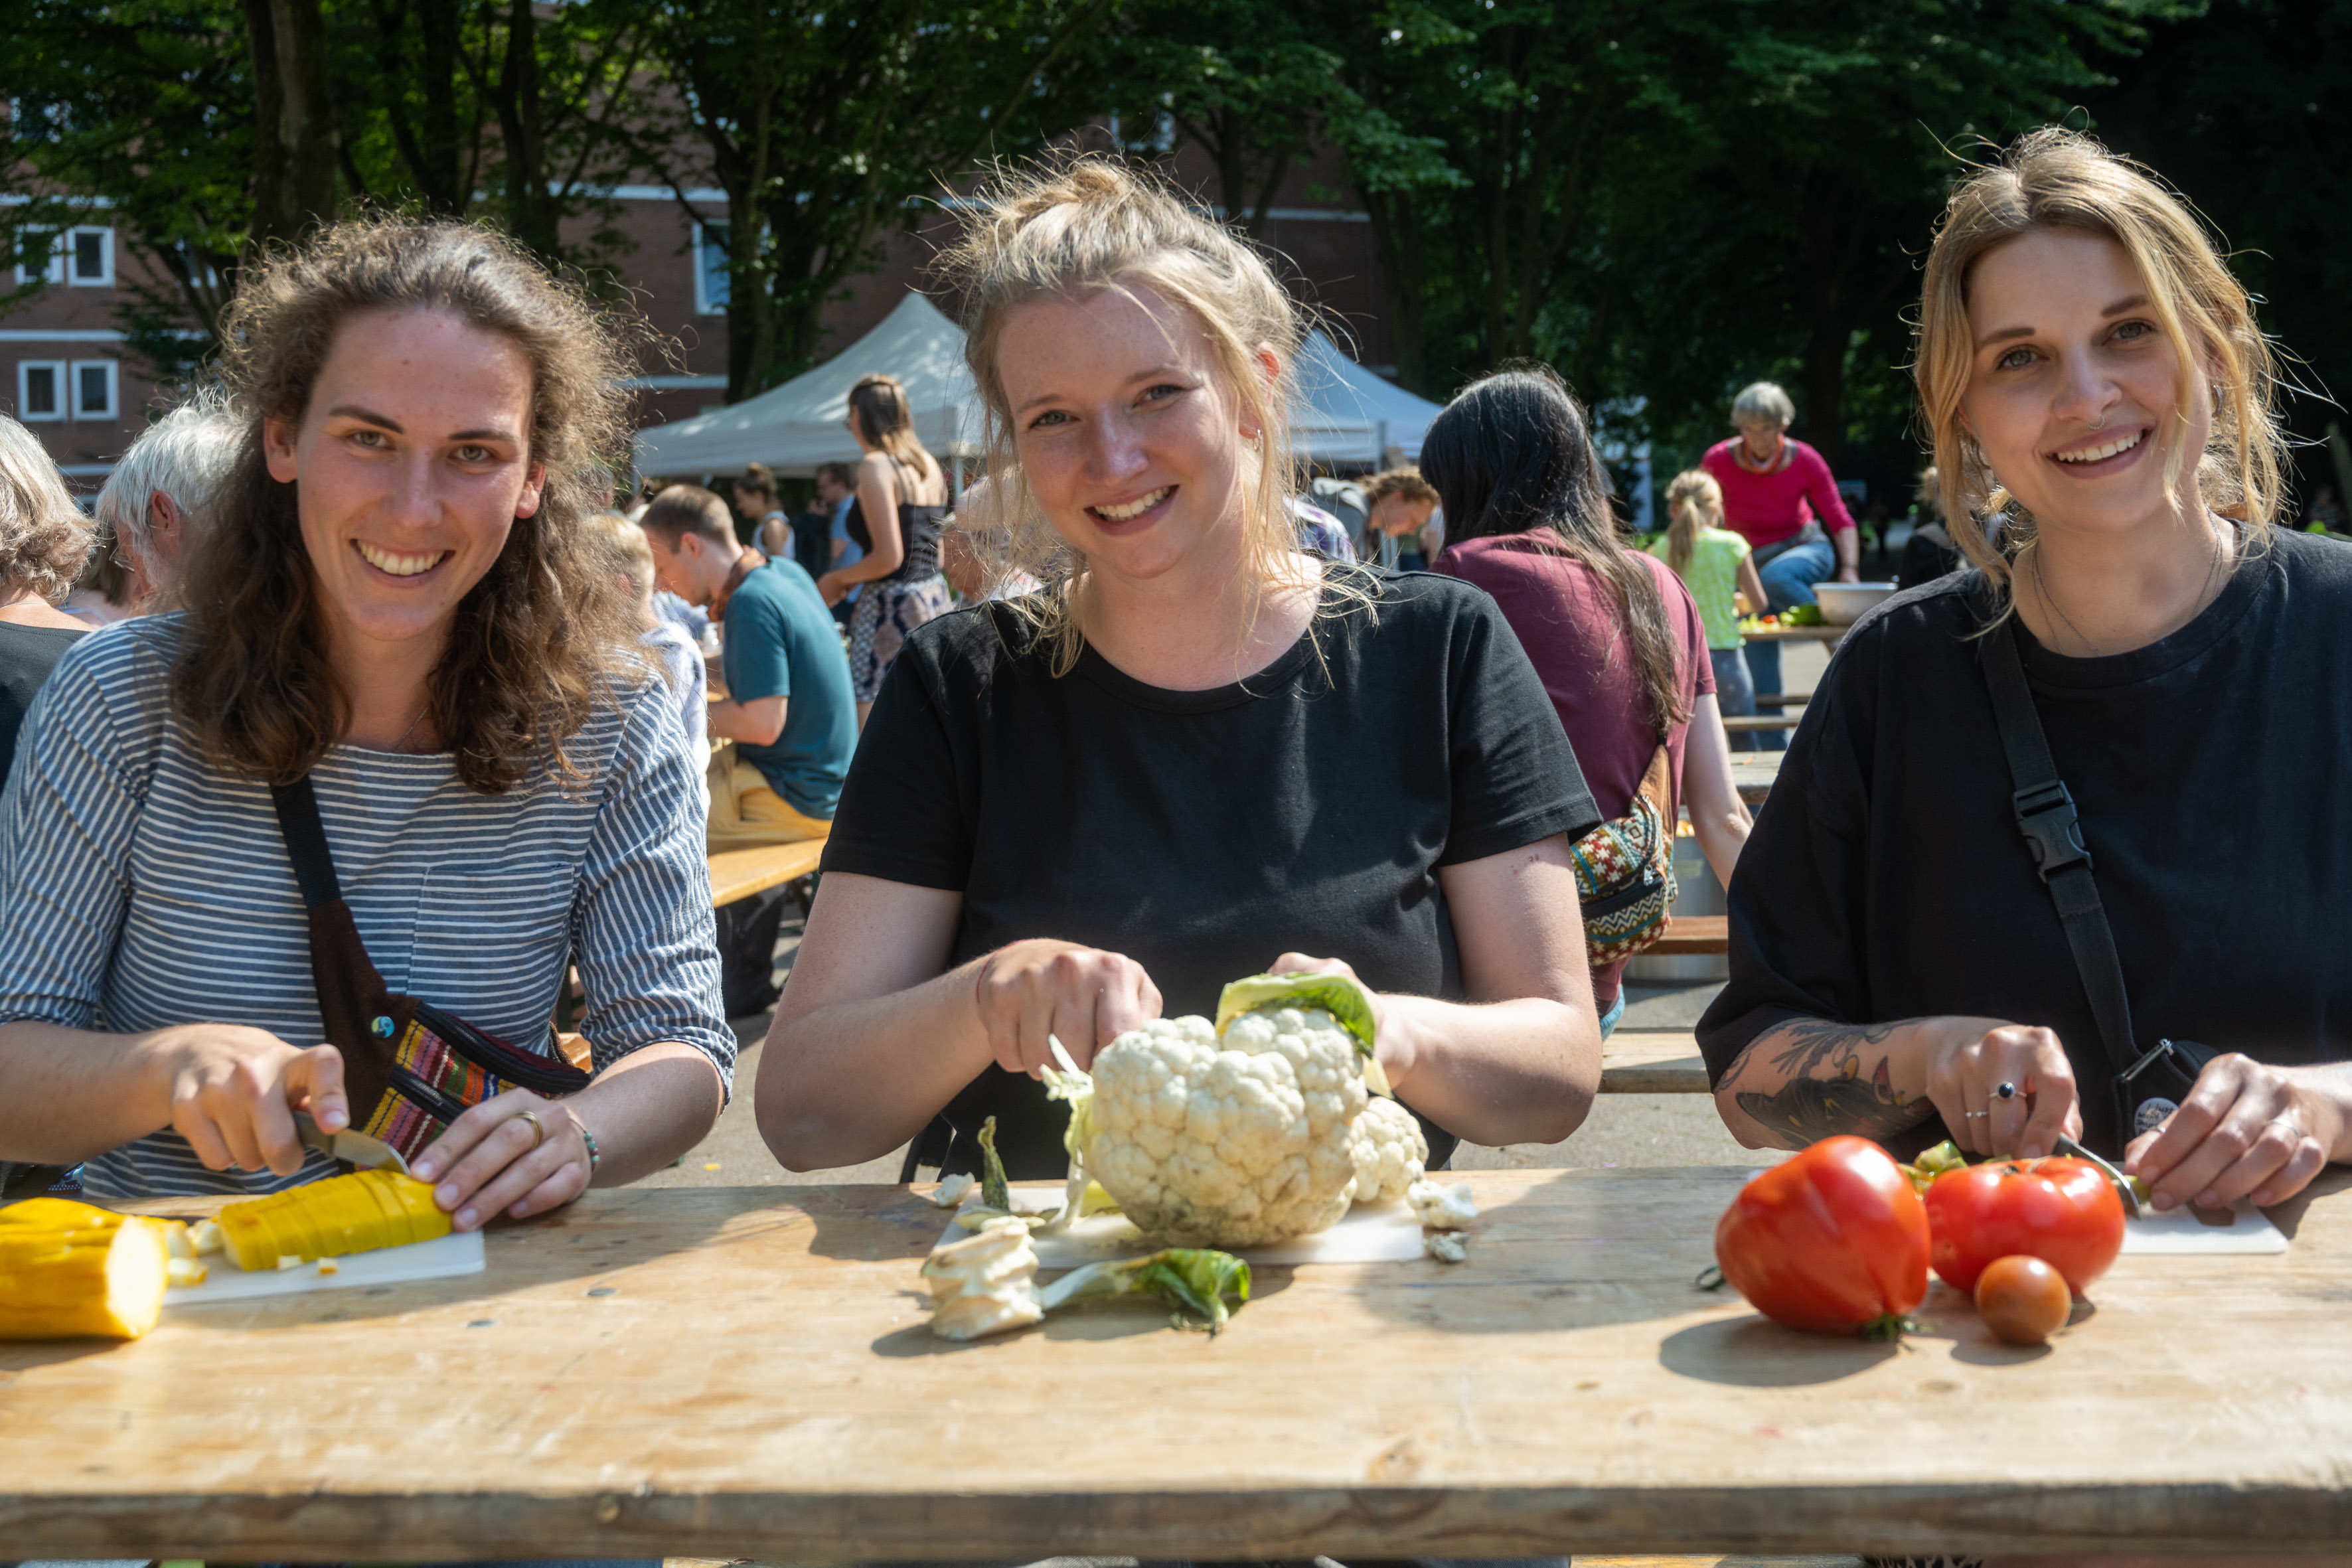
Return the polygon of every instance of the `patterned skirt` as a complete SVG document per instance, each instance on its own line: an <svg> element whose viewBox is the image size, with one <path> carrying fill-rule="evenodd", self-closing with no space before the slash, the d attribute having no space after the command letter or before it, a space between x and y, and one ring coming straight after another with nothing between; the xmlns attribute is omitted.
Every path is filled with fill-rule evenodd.
<svg viewBox="0 0 2352 1568"><path fill-rule="evenodd" d="M953 607L946 579L937 574L908 583L882 582L866 584L855 606L850 625L849 658L855 700L868 703L874 700L889 667L913 630Z"/></svg>

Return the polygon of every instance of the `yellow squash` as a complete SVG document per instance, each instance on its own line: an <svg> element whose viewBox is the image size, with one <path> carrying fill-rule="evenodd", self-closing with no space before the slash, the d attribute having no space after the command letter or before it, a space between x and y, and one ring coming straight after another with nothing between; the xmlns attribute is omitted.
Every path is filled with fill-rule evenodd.
<svg viewBox="0 0 2352 1568"><path fill-rule="evenodd" d="M216 1215L227 1251L241 1269L274 1269L287 1258L303 1261L431 1239L450 1232L450 1218L433 1203L431 1185L393 1170L366 1170L225 1205Z"/></svg>
<svg viewBox="0 0 2352 1568"><path fill-rule="evenodd" d="M0 1339L39 1339L90 1336L136 1339L154 1327L163 1302L170 1265L170 1239L179 1222L119 1214L68 1200L43 1197L0 1208Z"/></svg>

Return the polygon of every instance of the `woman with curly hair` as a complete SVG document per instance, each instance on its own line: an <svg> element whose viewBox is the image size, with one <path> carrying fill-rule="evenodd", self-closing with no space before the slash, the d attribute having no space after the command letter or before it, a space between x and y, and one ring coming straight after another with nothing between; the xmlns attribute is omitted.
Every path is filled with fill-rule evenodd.
<svg viewBox="0 0 2352 1568"><path fill-rule="evenodd" d="M414 1141L411 1162L459 1228L540 1213L667 1164L713 1124L730 1079L735 1043L720 1015L702 829L672 699L632 648L614 587L575 537L623 442L623 353L594 310L508 242L461 224L383 221L340 225L247 277L223 330L224 374L246 422L238 462L184 584L184 613L139 619L76 646L40 696L0 818L0 1157L85 1165L85 1184L108 1197L267 1191L333 1173L334 1163L300 1145L293 1112ZM421 1005L511 1045L513 1086L471 1107L431 1045L465 1030L426 1019ZM573 949L586 986L593 1079L561 1067L548 1021ZM334 994L348 988L370 1002L354 1030ZM354 943L321 936L346 911Z"/></svg>
<svg viewBox="0 0 2352 1568"><path fill-rule="evenodd" d="M89 625L56 607L69 593L96 542L93 525L79 510L56 467L35 437L14 419L0 416L0 779L7 773L25 712L57 662Z"/></svg>

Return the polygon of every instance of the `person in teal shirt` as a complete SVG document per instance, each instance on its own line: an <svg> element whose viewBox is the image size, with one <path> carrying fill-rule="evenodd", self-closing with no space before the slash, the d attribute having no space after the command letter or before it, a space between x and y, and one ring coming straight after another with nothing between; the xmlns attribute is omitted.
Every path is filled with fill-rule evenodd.
<svg viewBox="0 0 2352 1568"><path fill-rule="evenodd" d="M738 542L727 503L709 490L680 484L656 495L642 517L661 584L692 605L708 605L722 627L722 669L728 694L709 705L709 733L736 741L738 807L742 823L776 841L827 836L857 736L847 662L834 619L807 573L794 562L769 560Z"/></svg>

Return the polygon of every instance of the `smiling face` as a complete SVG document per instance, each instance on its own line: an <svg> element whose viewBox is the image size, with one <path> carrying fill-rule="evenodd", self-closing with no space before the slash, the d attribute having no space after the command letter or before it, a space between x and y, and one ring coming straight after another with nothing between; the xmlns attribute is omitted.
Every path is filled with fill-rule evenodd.
<svg viewBox="0 0 2352 1568"><path fill-rule="evenodd" d="M533 374L529 359L514 342L437 310L414 310L354 315L337 331L299 424L273 418L265 423L265 456L273 479L297 484L299 526L328 630L331 657L341 663L425 645L436 658L460 602L496 562L516 518L531 515L539 506L543 469L528 457Z"/></svg>
<svg viewBox="0 0 2352 1568"><path fill-rule="evenodd" d="M2105 236L2077 229L2044 229L2024 234L1982 255L1969 276L1968 318L1974 355L1960 415L2000 482L2032 512L2040 527L2118 532L2174 514L2165 494L2166 454L2184 443L2191 455L2202 449L2210 432L2211 399L2208 379L2192 364L2189 419L2184 426L2174 411L2183 361L2158 323L2145 279L2123 247ZM2194 505L2193 484L2183 479L2181 506Z"/></svg>
<svg viewBox="0 0 2352 1568"><path fill-rule="evenodd" d="M1140 283L1034 300L1012 310L998 338L995 366L1008 400L1021 468L1046 520L1066 542L1087 558L1090 571L1142 582L1181 568L1229 573L1244 551L1244 467L1255 429L1202 330L1184 309Z"/></svg>

